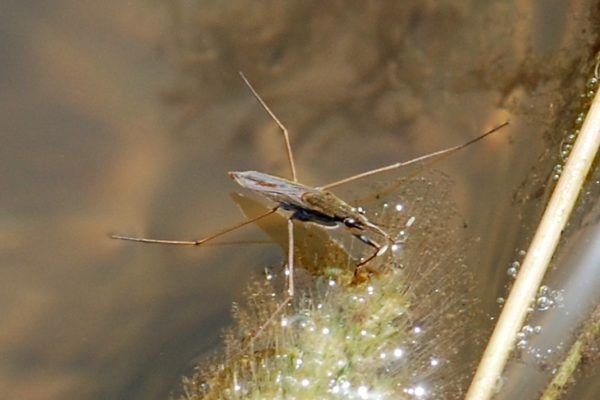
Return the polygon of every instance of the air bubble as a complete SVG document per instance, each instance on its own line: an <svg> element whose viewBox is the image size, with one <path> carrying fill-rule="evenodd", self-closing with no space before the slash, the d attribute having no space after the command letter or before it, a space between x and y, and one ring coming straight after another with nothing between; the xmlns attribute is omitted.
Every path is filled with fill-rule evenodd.
<svg viewBox="0 0 600 400"><path fill-rule="evenodd" d="M421 386L416 386L416 387L404 389L406 393L415 397L420 398L424 397L426 394L426 389Z"/></svg>
<svg viewBox="0 0 600 400"><path fill-rule="evenodd" d="M368 399L369 396L368 389L366 386L360 386L359 388L358 386L357 392L358 396L362 399Z"/></svg>
<svg viewBox="0 0 600 400"><path fill-rule="evenodd" d="M537 298L536 303L536 309L539 311L545 311L549 309L553 306L553 302L549 297L545 296L541 296Z"/></svg>
<svg viewBox="0 0 600 400"><path fill-rule="evenodd" d="M266 280L269 281L271 281L273 278L274 277L272 273L271 272L270 268L265 268L263 272Z"/></svg>
<svg viewBox="0 0 600 400"><path fill-rule="evenodd" d="M513 261L507 270L507 274L512 277L514 278L516 277L520 266L520 262L518 261Z"/></svg>

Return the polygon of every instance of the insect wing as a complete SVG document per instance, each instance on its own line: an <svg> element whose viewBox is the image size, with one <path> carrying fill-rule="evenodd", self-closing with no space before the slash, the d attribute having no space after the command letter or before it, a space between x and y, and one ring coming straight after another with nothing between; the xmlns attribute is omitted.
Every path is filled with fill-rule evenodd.
<svg viewBox="0 0 600 400"><path fill-rule="evenodd" d="M303 195L308 192L318 192L316 190L301 184L278 177L255 171L245 171L243 172L230 172L229 174L240 186L259 193L268 198L278 203L292 205L301 208L306 208L306 204L302 199Z"/></svg>

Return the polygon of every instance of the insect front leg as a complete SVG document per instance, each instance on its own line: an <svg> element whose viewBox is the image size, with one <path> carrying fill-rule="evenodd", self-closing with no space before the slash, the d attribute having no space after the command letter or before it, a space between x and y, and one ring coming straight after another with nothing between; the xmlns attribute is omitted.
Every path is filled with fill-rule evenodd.
<svg viewBox="0 0 600 400"><path fill-rule="evenodd" d="M363 233L353 233L353 237L354 236L361 241L369 246L374 248L375 250L371 255L357 265L355 269L353 278L352 282L356 284L361 283L368 280L370 274L376 274L378 271L375 269L370 267L366 264L376 257L384 253L387 249L388 245L381 246L376 242Z"/></svg>
<svg viewBox="0 0 600 400"><path fill-rule="evenodd" d="M387 249L387 245L382 246L377 243L370 238L365 234L352 233L354 236L364 243L375 249L374 253L364 260L360 262L356 267L360 267L366 264L374 258L384 253Z"/></svg>

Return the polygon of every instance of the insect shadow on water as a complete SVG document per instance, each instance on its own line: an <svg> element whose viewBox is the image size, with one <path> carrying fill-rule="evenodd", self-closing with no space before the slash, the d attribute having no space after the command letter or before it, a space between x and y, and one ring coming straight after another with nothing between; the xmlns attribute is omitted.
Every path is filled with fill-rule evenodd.
<svg viewBox="0 0 600 400"><path fill-rule="evenodd" d="M285 274L287 278L287 293L284 300L275 310L267 321L254 333L253 338L257 337L272 320L294 298L294 220L311 223L326 227L343 226L356 238L373 249L372 253L357 264L354 271L354 284L366 280L372 271L367 264L375 258L384 254L395 244L403 242L392 236L377 223L369 219L362 209L350 205L328 190L367 177L413 164L446 156L470 145L507 126L507 121L464 143L411 159L364 172L318 187L312 187L301 184L298 180L288 130L270 109L242 72L240 76L256 99L281 130L284 137L291 180L257 171L231 171L228 175L244 188L257 192L277 204L267 211L201 239L189 241L155 239L117 235L111 235L112 239L170 245L199 246L214 239L260 220L278 211L283 211L287 214L288 247Z"/></svg>

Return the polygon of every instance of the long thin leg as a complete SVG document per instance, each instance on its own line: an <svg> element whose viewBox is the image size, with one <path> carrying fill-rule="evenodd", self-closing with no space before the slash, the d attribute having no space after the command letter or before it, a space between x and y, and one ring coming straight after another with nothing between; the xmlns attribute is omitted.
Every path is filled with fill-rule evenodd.
<svg viewBox="0 0 600 400"><path fill-rule="evenodd" d="M329 189L335 187L360 179L380 173L392 170L412 164L431 159L443 156L447 156L472 144L480 140L508 125L508 121L497 126L477 137L462 144L451 147L431 153L406 161L393 164L368 171L345 178L319 187L318 189Z"/></svg>
<svg viewBox="0 0 600 400"><path fill-rule="evenodd" d="M269 324L273 322L274 318L281 312L282 312L286 305L292 300L292 296L288 294L284 300L278 306L273 312L270 316L259 328L252 336L251 339L251 343L260 336L265 329Z"/></svg>
<svg viewBox="0 0 600 400"><path fill-rule="evenodd" d="M286 305L293 299L294 293L294 240L293 221L290 217L288 220L288 258L287 265L285 268L285 274L287 275L288 281L287 295L268 318L251 337L251 343L260 336L265 329L274 319L279 313L283 311Z"/></svg>
<svg viewBox="0 0 600 400"><path fill-rule="evenodd" d="M353 234L354 236L364 243L375 249L375 251L369 257L362 261L358 263L356 267L358 268L366 264L380 254L380 253L384 247L375 242L367 236L365 234L361 234L355 233L357 234Z"/></svg>
<svg viewBox="0 0 600 400"><path fill-rule="evenodd" d="M290 217L288 220L288 263L287 267L286 272L288 276L288 295L293 298L294 292L294 238L293 221Z"/></svg>
<svg viewBox="0 0 600 400"><path fill-rule="evenodd" d="M198 240L190 241L168 240L133 237L118 235L110 235L114 239L132 241L146 243L164 244L169 245L186 245L199 246L211 240L221 236L257 221L275 212L280 208L277 206L257 216L230 227Z"/></svg>
<svg viewBox="0 0 600 400"><path fill-rule="evenodd" d="M287 155L293 181L297 183L297 176L296 171L291 145L287 128L285 127L270 109L265 102L260 96L250 83L244 74L240 70L239 74L252 93L253 95L265 110L281 129L283 133L286 146Z"/></svg>

